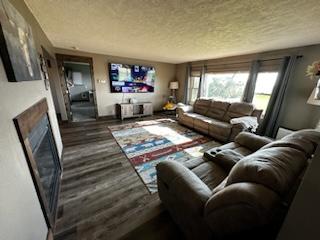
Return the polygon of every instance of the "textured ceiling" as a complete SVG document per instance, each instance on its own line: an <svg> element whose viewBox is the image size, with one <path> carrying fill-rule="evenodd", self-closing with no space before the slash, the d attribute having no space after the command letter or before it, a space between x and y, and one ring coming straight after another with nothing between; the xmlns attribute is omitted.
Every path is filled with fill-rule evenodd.
<svg viewBox="0 0 320 240"><path fill-rule="evenodd" d="M319 0L180 0L24 0L55 47L71 49L73 45L82 51L174 63L236 55L320 43L320 7Z"/></svg>

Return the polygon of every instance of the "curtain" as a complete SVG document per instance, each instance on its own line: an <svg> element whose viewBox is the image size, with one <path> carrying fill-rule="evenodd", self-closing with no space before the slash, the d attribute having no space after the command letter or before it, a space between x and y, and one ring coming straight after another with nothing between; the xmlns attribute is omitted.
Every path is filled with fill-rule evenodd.
<svg viewBox="0 0 320 240"><path fill-rule="evenodd" d="M260 125L258 131L259 134L275 138L279 125L279 119L280 121L279 114L280 114L283 102L287 89L288 83L290 79L290 76L296 64L297 56L287 56L282 61L281 68L279 72L277 81L275 85L264 117L263 121Z"/></svg>
<svg viewBox="0 0 320 240"><path fill-rule="evenodd" d="M191 64L188 64L186 68L185 82L184 89L183 102L184 104L188 104L189 96L189 86L190 82L191 70Z"/></svg>
<svg viewBox="0 0 320 240"><path fill-rule="evenodd" d="M197 98L199 98L203 96L204 92L204 84L206 71L206 67L204 64L201 69L199 84L198 94Z"/></svg>
<svg viewBox="0 0 320 240"><path fill-rule="evenodd" d="M253 99L255 90L256 82L260 67L260 61L258 60L254 60L252 63L250 71L250 74L244 91L242 101L245 102L251 103Z"/></svg>

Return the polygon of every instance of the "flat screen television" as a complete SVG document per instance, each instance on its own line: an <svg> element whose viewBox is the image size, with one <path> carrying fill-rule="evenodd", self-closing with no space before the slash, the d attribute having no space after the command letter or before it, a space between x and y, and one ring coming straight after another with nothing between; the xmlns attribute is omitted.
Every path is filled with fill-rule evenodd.
<svg viewBox="0 0 320 240"><path fill-rule="evenodd" d="M109 74L111 85L111 93L139 93L154 92L155 74L155 68L150 66L146 66L134 65L114 63L109 63Z"/></svg>

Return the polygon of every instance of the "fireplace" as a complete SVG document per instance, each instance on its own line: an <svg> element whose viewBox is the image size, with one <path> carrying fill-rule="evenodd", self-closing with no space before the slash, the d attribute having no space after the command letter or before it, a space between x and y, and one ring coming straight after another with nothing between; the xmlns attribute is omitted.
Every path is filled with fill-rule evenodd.
<svg viewBox="0 0 320 240"><path fill-rule="evenodd" d="M48 115L48 108L46 99L43 99L16 117L14 120L25 154L28 164L38 196L47 224L49 229L54 229L60 184L61 174L62 170L58 153L52 131Z"/></svg>

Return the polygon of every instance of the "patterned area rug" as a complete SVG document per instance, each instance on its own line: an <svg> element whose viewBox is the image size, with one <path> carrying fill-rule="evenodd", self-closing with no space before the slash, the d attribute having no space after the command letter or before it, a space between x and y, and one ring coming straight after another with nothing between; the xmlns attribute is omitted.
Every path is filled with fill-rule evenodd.
<svg viewBox="0 0 320 240"><path fill-rule="evenodd" d="M155 166L162 161L177 161L182 162L197 158L201 158L204 151L205 151L220 144L204 136L178 124L177 122L171 119L157 119L159 120L143 121L109 127L109 128L117 142L124 152L140 177L151 193L157 192L156 173Z"/></svg>

